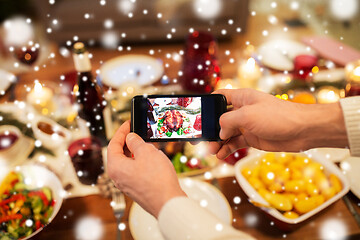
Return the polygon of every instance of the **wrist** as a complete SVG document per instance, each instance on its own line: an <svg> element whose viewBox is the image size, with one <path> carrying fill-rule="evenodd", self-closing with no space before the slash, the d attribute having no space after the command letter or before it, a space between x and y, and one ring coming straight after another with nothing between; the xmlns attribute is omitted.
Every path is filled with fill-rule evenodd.
<svg viewBox="0 0 360 240"><path fill-rule="evenodd" d="M322 104L304 105L303 114L304 115L302 123L302 137L305 141L305 145L306 149L314 148L319 147L333 147L344 148L349 146L348 141L346 129L344 119L343 113L339 102L335 103L327 104Z"/></svg>
<svg viewBox="0 0 360 240"><path fill-rule="evenodd" d="M162 194L160 199L154 209L154 214L153 214L157 219L161 210L166 204L168 202L174 198L179 197L187 197L187 196L181 189L177 191L172 191L165 194Z"/></svg>

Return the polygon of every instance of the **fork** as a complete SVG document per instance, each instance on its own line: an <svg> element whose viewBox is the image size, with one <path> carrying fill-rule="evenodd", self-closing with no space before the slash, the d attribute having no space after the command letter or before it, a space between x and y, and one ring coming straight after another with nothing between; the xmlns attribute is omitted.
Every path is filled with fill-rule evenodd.
<svg viewBox="0 0 360 240"><path fill-rule="evenodd" d="M117 240L121 240L121 233L119 228L120 222L121 219L124 214L125 208L126 208L126 204L125 200L124 195L121 191L115 188L112 193L112 200L111 205L113 209L115 217L117 221Z"/></svg>

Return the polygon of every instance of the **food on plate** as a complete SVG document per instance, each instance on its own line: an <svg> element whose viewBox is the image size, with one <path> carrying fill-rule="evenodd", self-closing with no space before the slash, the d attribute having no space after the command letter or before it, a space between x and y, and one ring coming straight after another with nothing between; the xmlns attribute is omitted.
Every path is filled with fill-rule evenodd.
<svg viewBox="0 0 360 240"><path fill-rule="evenodd" d="M181 153L177 153L172 159L172 162L177 173L189 172L193 170L197 170L202 169L209 166L209 165L204 157L203 158L195 156L187 156Z"/></svg>
<svg viewBox="0 0 360 240"><path fill-rule="evenodd" d="M342 183L336 175L332 174L327 174L322 165L303 154L277 153L267 153L256 161L256 165L252 167L246 167L242 169L242 174L247 180L268 203L272 207L282 212L285 217L293 219L298 217L314 209L319 206L342 190Z"/></svg>
<svg viewBox="0 0 360 240"><path fill-rule="evenodd" d="M43 227L47 224L52 213L55 202L52 195L52 191L48 187L44 187L30 190L24 181L23 176L19 173L11 171L0 184L0 239L3 240L18 239L26 237L30 235L35 231Z"/></svg>
<svg viewBox="0 0 360 240"><path fill-rule="evenodd" d="M40 121L40 122L37 123L37 127L43 132L50 135L56 134L60 136L61 137L65 138L66 137L64 133L60 131L50 124L45 122Z"/></svg>
<svg viewBox="0 0 360 240"><path fill-rule="evenodd" d="M151 138L188 138L201 137L202 133L201 114L201 97L180 97L176 98L148 98L147 124L147 136Z"/></svg>
<svg viewBox="0 0 360 240"><path fill-rule="evenodd" d="M10 131L6 131L0 134L0 151L3 150L10 148L18 139L19 138L17 134Z"/></svg>
<svg viewBox="0 0 360 240"><path fill-rule="evenodd" d="M163 126L166 127L169 132L177 132L182 126L184 121L184 117L179 111L175 110L169 110L167 111L166 111L164 116L163 119Z"/></svg>
<svg viewBox="0 0 360 240"><path fill-rule="evenodd" d="M181 106L186 107L192 103L193 99L192 97L184 97L182 98L178 98L177 103L180 107Z"/></svg>
<svg viewBox="0 0 360 240"><path fill-rule="evenodd" d="M167 144L165 150L166 154L169 154L169 150L172 150L169 156L170 156L172 162L177 173L180 174L190 175L203 173L216 165L218 161L216 157L208 153L207 150L208 149L206 143L202 142L196 145L193 145L187 142L188 143L183 143L183 147L181 150L179 147L179 143L173 143Z"/></svg>

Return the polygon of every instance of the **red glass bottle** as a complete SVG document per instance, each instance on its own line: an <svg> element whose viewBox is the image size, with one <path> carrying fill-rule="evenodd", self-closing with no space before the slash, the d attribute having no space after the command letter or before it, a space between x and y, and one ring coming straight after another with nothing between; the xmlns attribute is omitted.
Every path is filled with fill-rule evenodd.
<svg viewBox="0 0 360 240"><path fill-rule="evenodd" d="M79 42L74 44L74 54L73 54L76 71L78 72L78 76L77 86L73 87L77 89L76 93L77 102L79 105L79 109L78 113L80 117L86 121L89 125L91 135L98 138L102 146L106 146L108 142L106 136L103 112L105 108L106 103L103 97L101 90L97 84L96 81L91 72L91 63L89 58L88 53L83 43Z"/></svg>

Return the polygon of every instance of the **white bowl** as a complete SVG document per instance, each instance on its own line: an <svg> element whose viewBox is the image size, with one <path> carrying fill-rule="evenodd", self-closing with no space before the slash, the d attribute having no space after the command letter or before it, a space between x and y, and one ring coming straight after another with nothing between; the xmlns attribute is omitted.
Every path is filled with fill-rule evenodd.
<svg viewBox="0 0 360 240"><path fill-rule="evenodd" d="M261 207L271 218L279 221L275 221L280 228L286 228L291 227L288 225L292 225L300 223L310 218L341 198L343 196L349 191L349 183L346 177L336 165L324 158L319 154L315 153L311 153L305 152L304 154L310 158L315 162L320 163L324 168L325 173L331 174L335 174L340 180L342 184L342 190L332 197L316 208L306 213L301 215L297 219L292 219L284 217L279 211L274 208ZM262 151L258 151L253 154L249 155L236 163L235 168L235 174L237 181L250 200L267 206L270 205L251 185L242 174L243 168L248 167L254 167L256 161L266 153Z"/></svg>
<svg viewBox="0 0 360 240"><path fill-rule="evenodd" d="M47 225L46 223L44 227L40 228L27 237L22 240L30 239L38 233L55 218L61 207L63 201L64 191L61 183L58 177L52 172L46 168L38 165L25 165L19 166L13 170L22 174L24 178L25 183L30 190L42 187L49 187L52 192L52 196L55 202L53 209L53 212L49 219ZM4 171L0 170L0 184L8 173L10 171Z"/></svg>
<svg viewBox="0 0 360 240"><path fill-rule="evenodd" d="M70 131L62 126L56 122L46 117L42 116L38 117L36 117L32 122L32 129L36 139L40 140L43 146L51 150L58 150L60 146L62 148L67 149L67 146L72 138L72 135ZM52 129L57 129L55 130L64 133L65 137L61 136L58 134L53 134L51 135L44 132L38 128L38 124L39 122L43 122L52 126Z"/></svg>

